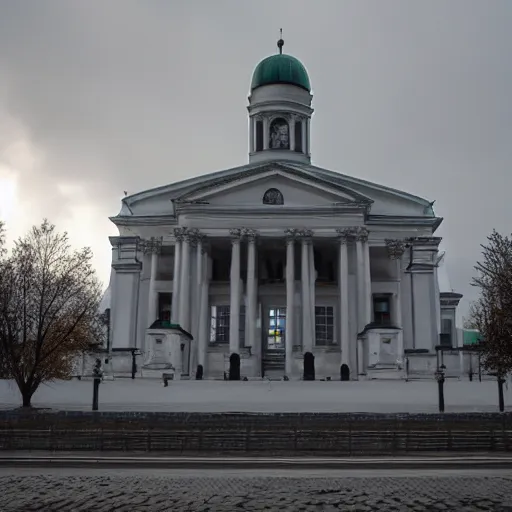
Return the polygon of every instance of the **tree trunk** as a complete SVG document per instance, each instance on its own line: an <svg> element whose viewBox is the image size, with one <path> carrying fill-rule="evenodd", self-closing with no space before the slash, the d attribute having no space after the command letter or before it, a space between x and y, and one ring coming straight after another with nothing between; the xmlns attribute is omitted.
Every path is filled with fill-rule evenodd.
<svg viewBox="0 0 512 512"><path fill-rule="evenodd" d="M27 383L22 384L24 385L18 385L22 398L22 405L24 408L27 407L32 407L31 402L31 400L35 392L34 386Z"/></svg>
<svg viewBox="0 0 512 512"><path fill-rule="evenodd" d="M33 395L33 393L29 391L22 391L22 397L23 407L31 407L31 399Z"/></svg>

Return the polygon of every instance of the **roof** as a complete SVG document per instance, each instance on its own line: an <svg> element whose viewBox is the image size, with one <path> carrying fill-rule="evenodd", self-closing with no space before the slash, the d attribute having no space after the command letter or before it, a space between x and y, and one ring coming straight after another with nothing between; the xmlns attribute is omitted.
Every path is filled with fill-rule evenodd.
<svg viewBox="0 0 512 512"><path fill-rule="evenodd" d="M253 74L251 86L251 91L263 85L278 84L288 84L298 86L310 92L311 88L309 77L304 65L297 59L291 55L283 54L275 54L264 59L257 65Z"/></svg>
<svg viewBox="0 0 512 512"><path fill-rule="evenodd" d="M176 199L200 187L235 176L242 176L249 172L265 166L283 166L303 172L313 177L317 177L345 187L351 185L368 187L416 202L425 208L426 216L435 217L430 201L420 197L382 185L374 183L309 164L283 160L275 161L254 163L214 172L190 178L170 184L139 192L123 198L121 211L119 216L132 216L130 206L142 200L162 194L166 194L172 199Z"/></svg>

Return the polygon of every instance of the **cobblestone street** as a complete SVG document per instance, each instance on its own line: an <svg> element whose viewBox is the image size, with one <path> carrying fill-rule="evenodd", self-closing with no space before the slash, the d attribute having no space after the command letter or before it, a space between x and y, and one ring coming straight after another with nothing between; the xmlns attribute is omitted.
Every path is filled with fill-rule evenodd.
<svg viewBox="0 0 512 512"><path fill-rule="evenodd" d="M0 476L0 485L3 491L0 497L0 511L5 512L54 511L71 512L120 512L157 511L182 512L254 510L302 511L406 511L447 511L462 512L477 511L512 512L512 477L381 477L332 478L244 477L239 478L228 476L191 478L160 476L96 476L66 476L66 470L61 474L20 476L13 470L14 476Z"/></svg>

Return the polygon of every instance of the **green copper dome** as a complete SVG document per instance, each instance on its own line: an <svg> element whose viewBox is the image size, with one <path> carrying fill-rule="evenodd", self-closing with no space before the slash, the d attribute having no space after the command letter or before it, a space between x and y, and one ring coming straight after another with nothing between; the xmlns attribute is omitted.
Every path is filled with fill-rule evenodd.
<svg viewBox="0 0 512 512"><path fill-rule="evenodd" d="M310 92L311 88L309 77L305 68L299 60L287 54L276 54L262 60L257 66L253 74L251 86L251 91L263 85L278 84L289 84L298 86Z"/></svg>

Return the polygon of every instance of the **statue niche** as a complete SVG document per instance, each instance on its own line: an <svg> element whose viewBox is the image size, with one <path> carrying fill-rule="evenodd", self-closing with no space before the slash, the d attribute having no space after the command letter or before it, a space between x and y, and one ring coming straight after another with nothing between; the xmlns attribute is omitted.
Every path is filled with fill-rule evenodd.
<svg viewBox="0 0 512 512"><path fill-rule="evenodd" d="M270 149L290 149L289 138L289 126L286 120L282 118L277 118L272 121L270 125L269 136L269 143Z"/></svg>

